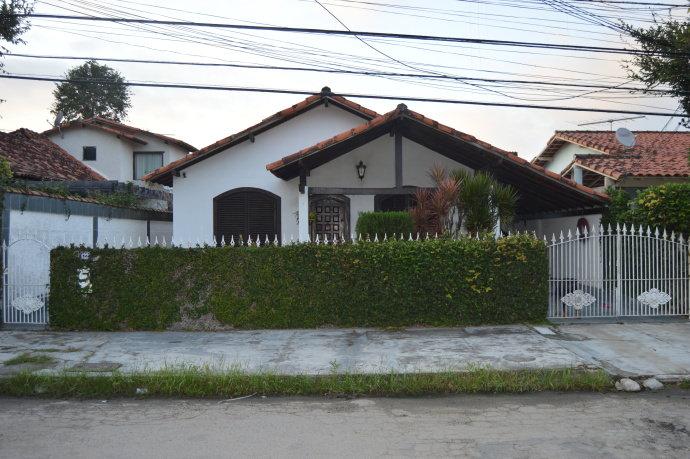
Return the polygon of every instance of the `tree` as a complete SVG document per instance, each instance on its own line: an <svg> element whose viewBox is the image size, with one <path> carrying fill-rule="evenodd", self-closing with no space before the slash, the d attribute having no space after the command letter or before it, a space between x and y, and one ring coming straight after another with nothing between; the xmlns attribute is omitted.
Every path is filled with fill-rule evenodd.
<svg viewBox="0 0 690 459"><path fill-rule="evenodd" d="M685 114L690 114L690 50L690 21L681 21L671 20L664 22L657 22L655 17L654 24L648 28L636 28L630 25L624 25L625 29L638 43L641 49L650 54L639 54L628 63L627 68L630 77L645 84L646 88L645 92L650 92L660 85L668 85L674 96L680 99L681 105ZM684 125L690 127L690 117L683 119Z"/></svg>
<svg viewBox="0 0 690 459"><path fill-rule="evenodd" d="M57 84L53 93L55 100L51 110L52 114L62 113L67 121L79 118L88 118L99 116L119 121L126 117L127 110L131 107L130 99L131 93L122 75L106 65L101 65L90 59L82 65L69 70L65 77L68 81Z"/></svg>
<svg viewBox="0 0 690 459"><path fill-rule="evenodd" d="M25 42L20 38L30 27L26 17L20 15L30 14L33 10L33 1L21 0L2 0L0 7L0 40L13 44L19 44ZM0 56L8 50L4 46L0 45ZM0 69L4 66L0 61Z"/></svg>

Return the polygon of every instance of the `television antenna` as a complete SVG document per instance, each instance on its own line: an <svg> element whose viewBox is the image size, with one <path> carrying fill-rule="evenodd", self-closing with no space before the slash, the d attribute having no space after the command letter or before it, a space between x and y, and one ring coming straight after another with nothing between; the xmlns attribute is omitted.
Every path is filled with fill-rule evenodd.
<svg viewBox="0 0 690 459"><path fill-rule="evenodd" d="M58 111L52 123L50 121L46 120L52 127L57 128L59 133L60 133L61 138L65 138L61 130L61 125L64 118L64 115L62 111Z"/></svg>
<svg viewBox="0 0 690 459"><path fill-rule="evenodd" d="M600 124L609 123L611 132L613 129L613 123L624 121L647 118L643 115L641 116L637 116L621 118L603 120L583 123L578 124L578 126L582 126L595 125Z"/></svg>

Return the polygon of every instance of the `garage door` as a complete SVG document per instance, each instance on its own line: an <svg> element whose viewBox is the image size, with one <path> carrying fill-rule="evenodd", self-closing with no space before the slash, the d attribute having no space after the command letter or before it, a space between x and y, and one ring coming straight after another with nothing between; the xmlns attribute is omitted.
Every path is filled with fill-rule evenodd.
<svg viewBox="0 0 690 459"><path fill-rule="evenodd" d="M237 188L224 193L214 198L214 231L216 240L220 242L223 237L228 244L233 236L235 241L241 240L246 241L250 235L254 241L258 235L263 241L267 235L271 241L277 235L280 239L280 198L276 195L264 190L253 188Z"/></svg>

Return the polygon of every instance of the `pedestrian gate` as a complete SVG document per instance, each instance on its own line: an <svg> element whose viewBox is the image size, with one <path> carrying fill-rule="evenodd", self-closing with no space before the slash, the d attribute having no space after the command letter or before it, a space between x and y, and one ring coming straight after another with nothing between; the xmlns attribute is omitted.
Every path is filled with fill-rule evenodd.
<svg viewBox="0 0 690 459"><path fill-rule="evenodd" d="M43 242L32 238L16 239L9 243L3 243L2 248L3 275L2 294L2 323L9 325L44 325L48 323L48 314L47 307L49 288L49 266L50 248Z"/></svg>
<svg viewBox="0 0 690 459"><path fill-rule="evenodd" d="M683 236L651 229L624 225L613 229L576 230L574 235L569 231L567 235L553 236L549 248L549 317L556 319L610 317L685 316L689 314L690 292L690 280L688 275L689 247Z"/></svg>

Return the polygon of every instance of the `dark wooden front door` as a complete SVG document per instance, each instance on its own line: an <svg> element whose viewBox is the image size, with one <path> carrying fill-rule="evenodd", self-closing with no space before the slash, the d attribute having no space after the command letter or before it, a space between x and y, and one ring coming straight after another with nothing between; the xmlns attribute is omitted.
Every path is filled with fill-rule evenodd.
<svg viewBox="0 0 690 459"><path fill-rule="evenodd" d="M340 239L349 237L349 222L350 206L349 199L344 196L316 196L310 196L310 215L314 218L310 225L312 241L317 237L322 241L326 238L331 241L336 237Z"/></svg>
<svg viewBox="0 0 690 459"><path fill-rule="evenodd" d="M232 237L235 242L246 241L250 235L253 241L258 235L263 242L267 236L271 242L277 236L280 240L280 197L264 190L253 188L238 188L224 193L214 198L214 234L219 244L223 237L228 244Z"/></svg>

